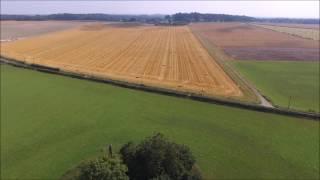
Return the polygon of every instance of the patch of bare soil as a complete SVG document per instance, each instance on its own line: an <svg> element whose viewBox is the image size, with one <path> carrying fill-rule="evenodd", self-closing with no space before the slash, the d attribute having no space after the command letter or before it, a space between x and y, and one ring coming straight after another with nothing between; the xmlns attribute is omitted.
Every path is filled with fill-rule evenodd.
<svg viewBox="0 0 320 180"><path fill-rule="evenodd" d="M315 49L299 48L257 48L253 47L251 48L226 48L224 49L226 53L234 58L234 59L239 60L277 60L304 61L319 61L319 49L313 48Z"/></svg>
<svg viewBox="0 0 320 180"><path fill-rule="evenodd" d="M48 33L64 30L90 24L93 22L71 21L0 21L1 38L1 42L3 42L15 40L28 37L35 36Z"/></svg>
<svg viewBox="0 0 320 180"><path fill-rule="evenodd" d="M271 30L244 23L195 23L190 25L193 31L197 33L218 47L219 47L236 59L265 60L292 60L315 61L319 60L319 41L301 38L284 33L278 32Z"/></svg>

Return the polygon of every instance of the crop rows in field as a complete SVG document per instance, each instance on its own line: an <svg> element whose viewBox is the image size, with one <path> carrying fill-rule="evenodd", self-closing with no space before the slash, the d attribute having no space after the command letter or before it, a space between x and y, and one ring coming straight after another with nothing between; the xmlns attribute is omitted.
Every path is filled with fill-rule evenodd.
<svg viewBox="0 0 320 180"><path fill-rule="evenodd" d="M101 25L97 25L66 31L29 39L3 44L1 55L23 61L45 65L53 67L58 67L64 70L76 72L119 80L127 82L150 85L156 87L162 87L180 91L199 93L210 96L212 95L233 96L242 96L242 93L237 85L232 81L218 64L217 64L194 36L188 27L184 26L178 27L157 27L149 26L127 27L123 28Z"/></svg>

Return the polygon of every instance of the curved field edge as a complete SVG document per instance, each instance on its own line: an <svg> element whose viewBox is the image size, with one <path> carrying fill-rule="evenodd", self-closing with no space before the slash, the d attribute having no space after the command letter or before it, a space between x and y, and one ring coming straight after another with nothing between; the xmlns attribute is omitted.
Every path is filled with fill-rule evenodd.
<svg viewBox="0 0 320 180"><path fill-rule="evenodd" d="M207 179L219 178L240 179L264 178L273 179L279 178L286 179L319 179L319 122L234 108L210 104L123 88L113 86L17 68L1 64L1 178L56 179L60 177L68 170L78 165L81 161L97 155L108 144L112 144L117 149L126 142L132 140L136 142L155 132L161 132L176 142L188 145L194 154L202 171Z"/></svg>
<svg viewBox="0 0 320 180"><path fill-rule="evenodd" d="M244 95L243 97L235 97L232 99L248 103L259 104L260 102L259 98L256 95L252 89L251 85L243 78L241 76L230 64L229 61L231 61L231 57L225 54L220 48L215 45L210 41L204 37L190 26L189 27L193 33L203 46L213 58L224 70L229 76L238 86L240 88Z"/></svg>
<svg viewBox="0 0 320 180"><path fill-rule="evenodd" d="M261 93L273 102L273 104L279 107L286 108L290 105L290 109L300 110L301 111L320 112L319 101L319 62L303 62L281 61L235 61L231 64L249 80L254 83Z"/></svg>

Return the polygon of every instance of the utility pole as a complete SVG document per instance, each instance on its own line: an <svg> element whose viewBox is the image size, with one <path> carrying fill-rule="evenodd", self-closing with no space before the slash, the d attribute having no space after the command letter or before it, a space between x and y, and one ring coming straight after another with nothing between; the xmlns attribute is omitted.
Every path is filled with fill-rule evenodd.
<svg viewBox="0 0 320 180"><path fill-rule="evenodd" d="M288 106L288 110L290 108L292 96L289 96Z"/></svg>
<svg viewBox="0 0 320 180"><path fill-rule="evenodd" d="M112 144L109 144L108 149L109 153L109 157L112 157L113 156L112 149Z"/></svg>

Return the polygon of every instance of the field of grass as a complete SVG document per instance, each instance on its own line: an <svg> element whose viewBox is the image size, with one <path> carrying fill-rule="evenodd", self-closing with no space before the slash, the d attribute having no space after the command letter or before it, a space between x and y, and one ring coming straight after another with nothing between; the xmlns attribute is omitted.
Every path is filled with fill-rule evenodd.
<svg viewBox="0 0 320 180"><path fill-rule="evenodd" d="M194 153L200 167L207 179L239 178L244 179L252 178L311 179L319 179L319 122L245 110L150 93L65 77L3 65L1 65L1 179L13 178L26 179L57 179L67 170L75 166L81 161L96 155L108 144L112 144L116 149L129 140L138 141L155 132L161 132L176 142L188 145Z"/></svg>
<svg viewBox="0 0 320 180"><path fill-rule="evenodd" d="M289 98L291 95L291 103L290 107L295 109L302 110L306 111L311 110L319 112L319 62L277 62L248 61L234 61L234 66L247 78L260 90L262 94L266 96L276 105L283 107L288 107Z"/></svg>

